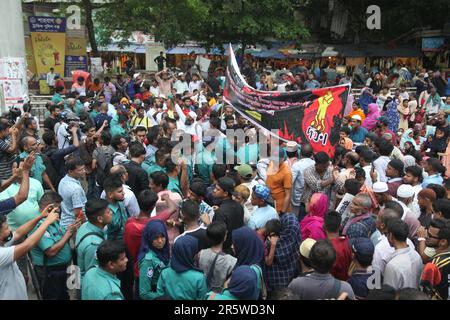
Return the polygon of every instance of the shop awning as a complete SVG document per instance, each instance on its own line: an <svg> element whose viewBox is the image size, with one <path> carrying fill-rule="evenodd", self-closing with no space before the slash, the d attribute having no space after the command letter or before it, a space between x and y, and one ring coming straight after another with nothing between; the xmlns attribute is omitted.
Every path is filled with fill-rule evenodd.
<svg viewBox="0 0 450 320"><path fill-rule="evenodd" d="M133 44L127 45L121 48L116 44L110 44L106 46L98 46L98 51L101 52L123 52L136 53L145 54L145 46L143 45L137 44ZM89 45L87 48L87 52L91 52L91 49Z"/></svg>
<svg viewBox="0 0 450 320"><path fill-rule="evenodd" d="M206 54L206 50L204 48L198 47L186 47L178 46L170 49L165 53L170 54L181 54L188 55L192 53L193 52L196 54Z"/></svg>
<svg viewBox="0 0 450 320"><path fill-rule="evenodd" d="M264 50L259 52L255 52L251 53L254 57L259 58L270 58L279 59L283 59L287 58L287 57L277 50L273 50Z"/></svg>

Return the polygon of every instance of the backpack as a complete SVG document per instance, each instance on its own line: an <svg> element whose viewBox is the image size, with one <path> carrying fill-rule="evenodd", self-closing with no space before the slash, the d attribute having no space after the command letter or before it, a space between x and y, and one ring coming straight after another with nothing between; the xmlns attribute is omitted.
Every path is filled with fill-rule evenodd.
<svg viewBox="0 0 450 320"><path fill-rule="evenodd" d="M105 179L108 175L113 165L113 158L114 150L110 147L105 149L103 148L99 148L97 149L98 153L97 163L96 176L96 180L97 184L101 187L103 187L103 183Z"/></svg>

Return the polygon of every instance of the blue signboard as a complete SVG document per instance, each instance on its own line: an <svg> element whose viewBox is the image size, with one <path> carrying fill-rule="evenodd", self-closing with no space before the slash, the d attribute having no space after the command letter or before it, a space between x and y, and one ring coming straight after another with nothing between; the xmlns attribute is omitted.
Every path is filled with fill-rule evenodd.
<svg viewBox="0 0 450 320"><path fill-rule="evenodd" d="M66 18L38 16L30 16L28 20L30 32L53 32L64 33L66 30Z"/></svg>
<svg viewBox="0 0 450 320"><path fill-rule="evenodd" d="M428 38L422 38L422 50L425 51L437 51L441 50L444 44L445 40L445 38L443 37L432 37Z"/></svg>
<svg viewBox="0 0 450 320"><path fill-rule="evenodd" d="M70 77L72 76L71 71L78 70L83 70L87 71L87 57L85 56L66 56L65 59L65 69L64 76L66 77Z"/></svg>

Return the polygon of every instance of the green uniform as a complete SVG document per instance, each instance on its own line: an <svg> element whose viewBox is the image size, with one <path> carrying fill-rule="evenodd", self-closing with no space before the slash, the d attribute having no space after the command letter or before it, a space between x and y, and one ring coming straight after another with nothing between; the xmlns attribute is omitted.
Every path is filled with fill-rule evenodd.
<svg viewBox="0 0 450 320"><path fill-rule="evenodd" d="M162 171L166 173L166 169L159 166L158 164L154 163L149 163L148 161L144 161L141 165L142 168L146 171L148 176L149 176L153 173L158 171Z"/></svg>
<svg viewBox="0 0 450 320"><path fill-rule="evenodd" d="M35 156L35 161L31 169L30 173L30 177L31 177L37 180L43 185L43 181L42 174L45 172L46 168L41 155L37 154ZM23 160L30 154L26 151L24 151L19 155L21 160Z"/></svg>
<svg viewBox="0 0 450 320"><path fill-rule="evenodd" d="M59 93L55 93L52 97L51 102L55 104L55 105L59 104L59 103L64 101L64 100L60 94Z"/></svg>
<svg viewBox="0 0 450 320"><path fill-rule="evenodd" d="M126 222L128 218L128 215L123 202L118 202L115 204L108 204L113 216L112 221L107 227L107 238L110 240L122 240L124 232Z"/></svg>
<svg viewBox="0 0 450 320"><path fill-rule="evenodd" d="M110 124L110 131L111 137L118 135L126 136L127 134L126 130L123 128L118 124Z"/></svg>
<svg viewBox="0 0 450 320"><path fill-rule="evenodd" d="M100 113L98 111L94 110L93 109L90 113L89 111L89 115L94 122L95 120L95 119Z"/></svg>
<svg viewBox="0 0 450 320"><path fill-rule="evenodd" d="M180 196L183 196L181 190L179 180L169 176L169 181L167 189L168 190L172 192L180 194Z"/></svg>
<svg viewBox="0 0 450 320"><path fill-rule="evenodd" d="M170 267L163 270L162 271L157 284L157 297L168 296L173 300L204 300L207 292L206 279L202 272L195 270L189 270L179 273L178 273Z"/></svg>
<svg viewBox="0 0 450 320"><path fill-rule="evenodd" d="M95 267L88 270L82 282L82 300L124 300L123 296L120 289L120 280L114 275L106 271L99 267Z"/></svg>
<svg viewBox="0 0 450 320"><path fill-rule="evenodd" d="M55 256L51 257L45 256L45 251L53 246L62 239L66 231L67 230L63 227L59 225L61 224L57 221L50 225L47 229L43 236L40 240L37 246L32 249L31 253L33 264L37 266L44 266L44 255L45 257L45 266L59 266L68 265L72 258L70 245L67 241L63 247ZM35 232L43 222L42 219L36 226L32 232Z"/></svg>
<svg viewBox="0 0 450 320"><path fill-rule="evenodd" d="M106 237L106 232L102 229L99 228L88 221L87 221L78 229L76 238L75 243L77 254L77 263L80 268L81 276L82 278L88 270L97 265L96 251L98 247Z"/></svg>
<svg viewBox="0 0 450 320"><path fill-rule="evenodd" d="M202 148L204 149L197 153L197 163L195 166L198 173L198 176L208 185L212 184L211 183L211 178L212 168L215 162L214 155L214 154L205 148Z"/></svg>
<svg viewBox="0 0 450 320"><path fill-rule="evenodd" d="M207 294L206 300L240 300L234 296L230 293L228 289L226 289L221 293L216 293L212 291Z"/></svg>
<svg viewBox="0 0 450 320"><path fill-rule="evenodd" d="M157 256L151 249L140 262L139 265L140 274L139 281L139 294L141 299L146 300L153 300L158 297L157 292L157 286L158 280L162 271L166 266Z"/></svg>
<svg viewBox="0 0 450 320"><path fill-rule="evenodd" d="M242 163L252 163L256 164L258 161L259 149L259 145L255 143L256 144L248 144L248 143L243 146L239 148L236 155L240 159Z"/></svg>
<svg viewBox="0 0 450 320"><path fill-rule="evenodd" d="M76 115L79 117L81 112L84 108L84 105L78 100L76 100L75 111Z"/></svg>

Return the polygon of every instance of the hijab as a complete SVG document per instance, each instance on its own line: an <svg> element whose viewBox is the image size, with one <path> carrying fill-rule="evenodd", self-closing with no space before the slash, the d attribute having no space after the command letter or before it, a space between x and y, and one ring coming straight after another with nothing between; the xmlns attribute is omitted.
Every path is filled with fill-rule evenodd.
<svg viewBox="0 0 450 320"><path fill-rule="evenodd" d="M256 234L256 232L248 227L245 226L240 228L236 229L232 232L232 237L233 245L237 260L236 267L243 265L251 265L256 264L261 265L262 261L263 263L264 253L263 244Z"/></svg>
<svg viewBox="0 0 450 320"><path fill-rule="evenodd" d="M141 246L137 257L140 262L151 249L166 266L169 262L170 256L169 240L166 227L164 223L160 220L154 220L147 223L143 231L142 236ZM152 243L158 235L162 234L166 240L164 247L161 249L157 249L153 247Z"/></svg>
<svg viewBox="0 0 450 320"><path fill-rule="evenodd" d="M368 130L369 131L374 129L377 125L377 120L380 116L378 105L376 103L372 103L368 105L368 114L366 118L364 120L362 126Z"/></svg>
<svg viewBox="0 0 450 320"><path fill-rule="evenodd" d="M309 215L324 218L325 215L328 209L329 204L328 203L328 196L322 193L314 193L311 197L309 203Z"/></svg>
<svg viewBox="0 0 450 320"><path fill-rule="evenodd" d="M406 142L410 142L414 147L417 151L418 147L417 144L414 139L414 138L409 137L410 134L413 133L413 129L409 128L404 132L400 141L400 149L403 150Z"/></svg>
<svg viewBox="0 0 450 320"><path fill-rule="evenodd" d="M178 238L174 244L172 248L172 257L170 261L170 267L178 273L181 273L188 270L195 270L203 272L201 269L197 268L194 264L194 257L198 251L198 240L192 236L186 235Z"/></svg>
<svg viewBox="0 0 450 320"><path fill-rule="evenodd" d="M258 278L256 272L249 266L244 265L236 268L232 273L228 287L229 292L234 296L242 300L258 300L259 294L257 287L258 282Z"/></svg>
<svg viewBox="0 0 450 320"><path fill-rule="evenodd" d="M387 105L387 111L383 115L387 117L389 122L388 127L393 133L397 132L400 119L400 117L399 113L397 109L397 101L398 100L394 99Z"/></svg>

